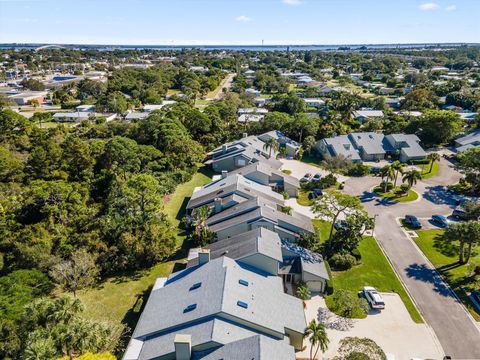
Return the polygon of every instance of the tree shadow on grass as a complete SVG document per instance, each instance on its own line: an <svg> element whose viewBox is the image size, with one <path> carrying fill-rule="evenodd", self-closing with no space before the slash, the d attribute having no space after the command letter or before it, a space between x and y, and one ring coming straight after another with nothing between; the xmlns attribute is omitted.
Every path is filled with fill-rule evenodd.
<svg viewBox="0 0 480 360"><path fill-rule="evenodd" d="M457 300L450 290L441 278L434 269L430 269L424 264L415 264L410 265L405 269L407 276L423 282L433 284L433 290L439 294L445 297L449 297L454 298L457 302Z"/></svg>
<svg viewBox="0 0 480 360"><path fill-rule="evenodd" d="M457 243L448 241L441 235L436 235L434 239L433 240L433 247L442 254L448 257L454 257L459 255L459 247Z"/></svg>

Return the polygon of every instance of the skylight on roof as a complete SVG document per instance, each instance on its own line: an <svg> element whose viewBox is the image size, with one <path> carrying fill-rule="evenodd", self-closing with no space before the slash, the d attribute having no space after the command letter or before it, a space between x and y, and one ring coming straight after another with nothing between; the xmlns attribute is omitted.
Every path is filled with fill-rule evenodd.
<svg viewBox="0 0 480 360"><path fill-rule="evenodd" d="M191 304L189 305L185 308L183 312L185 313L190 312L196 309L197 305L198 304Z"/></svg>
<svg viewBox="0 0 480 360"><path fill-rule="evenodd" d="M198 283L194 283L190 288L189 291L190 291L200 288L202 284L201 282L196 282Z"/></svg>
<svg viewBox="0 0 480 360"><path fill-rule="evenodd" d="M248 286L249 284L250 283L246 280L241 279L239 280L239 284L240 284L244 286Z"/></svg>
<svg viewBox="0 0 480 360"><path fill-rule="evenodd" d="M248 304L245 302L239 300L238 302L237 300L237 305L245 309L249 308L248 307Z"/></svg>

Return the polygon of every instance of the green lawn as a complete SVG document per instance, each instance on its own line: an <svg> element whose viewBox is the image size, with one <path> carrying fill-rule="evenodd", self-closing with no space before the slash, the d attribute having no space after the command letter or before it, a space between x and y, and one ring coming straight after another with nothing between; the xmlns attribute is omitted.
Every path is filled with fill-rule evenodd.
<svg viewBox="0 0 480 360"><path fill-rule="evenodd" d="M202 186L210 182L213 174L209 169L204 168L200 168L200 170L194 175L190 181L178 186L173 194L169 195L164 198L164 212L170 220L175 228L177 229L183 216L184 218L186 206L191 195L196 187ZM181 247L186 236L182 230L178 228L177 239L177 246Z"/></svg>
<svg viewBox="0 0 480 360"><path fill-rule="evenodd" d="M158 264L149 269L144 270L127 276L118 276L107 279L98 286L94 288L80 291L78 295L85 306L85 310L87 315L94 319L107 320L117 323L124 323L131 327L135 325L139 313L132 310L139 299L143 298L150 291L150 287L154 284L156 278L168 276L172 271L176 264L176 260ZM179 185L174 193L164 199L165 202L164 211L169 218L175 228L178 228L180 221L184 215L187 202L195 187L204 185L211 180L210 172L202 167L192 178L189 182ZM182 247L186 235L179 229L177 235L177 246Z"/></svg>
<svg viewBox="0 0 480 360"><path fill-rule="evenodd" d="M426 256L444 278L466 306L474 318L480 322L480 314L468 298L465 291L471 291L480 288L480 279L475 280L470 276L473 266L480 266L480 251L477 249L470 260L470 265L460 265L458 262L458 243L450 244L442 241L443 230L417 230L418 237L413 239Z"/></svg>
<svg viewBox="0 0 480 360"><path fill-rule="evenodd" d="M314 201L313 199L309 199L308 196L310 192L302 189L298 191L297 199L297 203L300 205L305 206L309 206L313 205Z"/></svg>
<svg viewBox="0 0 480 360"><path fill-rule="evenodd" d="M333 288L349 290L355 293L359 291L365 286L374 286L378 291L385 292L395 292L400 296L412 318L417 323L422 323L423 320L408 294L394 272L376 241L373 237L364 237L359 246L358 249L362 257L361 264L355 266L349 270L338 272L333 272Z"/></svg>
<svg viewBox="0 0 480 360"><path fill-rule="evenodd" d="M331 224L331 223L324 220L314 219L313 218L312 223L314 228L319 237L320 241L320 243L324 243L328 238L330 232Z"/></svg>
<svg viewBox="0 0 480 360"><path fill-rule="evenodd" d="M423 179L427 179L433 177L437 175L440 169L440 166L438 162L434 162L431 173L430 170L430 163L426 164L422 164L414 165L421 169L422 177Z"/></svg>
<svg viewBox="0 0 480 360"><path fill-rule="evenodd" d="M418 193L411 189L409 190L407 195L404 195L400 190L400 188L396 187L398 188L389 192L385 193L381 191L375 191L378 195L386 199L388 199L395 202L409 202L417 200L419 196Z"/></svg>
<svg viewBox="0 0 480 360"><path fill-rule="evenodd" d="M355 294L367 285L376 287L378 291L387 292L393 292L398 293L405 305L413 320L417 323L422 323L423 320L417 309L390 265L383 252L373 237L365 237L360 243L358 249L362 257L361 263L346 271L333 272L331 283L334 289L344 289L354 292ZM320 243L326 242L330 231L330 223L324 220L314 219L312 223L320 239ZM326 298L327 304L331 305L332 297L331 295Z"/></svg>

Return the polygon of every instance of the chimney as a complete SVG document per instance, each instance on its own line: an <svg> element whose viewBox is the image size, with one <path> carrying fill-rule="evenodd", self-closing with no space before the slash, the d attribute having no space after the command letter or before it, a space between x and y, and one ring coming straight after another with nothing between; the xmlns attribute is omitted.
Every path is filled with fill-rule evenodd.
<svg viewBox="0 0 480 360"><path fill-rule="evenodd" d="M248 134L247 133L243 133L242 136L244 138L248 137Z"/></svg>
<svg viewBox="0 0 480 360"><path fill-rule="evenodd" d="M221 174L221 178L224 179L227 177L228 172L226 170L222 170Z"/></svg>
<svg viewBox="0 0 480 360"><path fill-rule="evenodd" d="M226 153L227 151L227 145L223 144L225 145L222 145L222 153Z"/></svg>
<svg viewBox="0 0 480 360"><path fill-rule="evenodd" d="M175 355L175 359L178 360L190 360L191 358L191 335L181 334L176 334L174 339Z"/></svg>
<svg viewBox="0 0 480 360"><path fill-rule="evenodd" d="M215 198L214 201L214 213L218 213L222 211L223 208L222 203L222 199L220 198Z"/></svg>
<svg viewBox="0 0 480 360"><path fill-rule="evenodd" d="M208 263L210 260L210 250L208 249L200 249L198 253L198 265L202 265Z"/></svg>

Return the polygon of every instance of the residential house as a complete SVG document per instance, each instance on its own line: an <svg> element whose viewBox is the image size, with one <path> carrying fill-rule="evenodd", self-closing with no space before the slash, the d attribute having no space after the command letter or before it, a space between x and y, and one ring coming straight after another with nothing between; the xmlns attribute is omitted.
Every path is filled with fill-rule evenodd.
<svg viewBox="0 0 480 360"><path fill-rule="evenodd" d="M261 141L266 142L272 138L276 140L280 147L286 147L286 157L294 157L297 153L301 146L300 144L294 141L286 136L281 132L277 130L273 130L271 131L257 136Z"/></svg>
<svg viewBox="0 0 480 360"><path fill-rule="evenodd" d="M80 105L76 107L76 111L79 112L86 112L91 113L95 112L95 105L85 104L87 105Z"/></svg>
<svg viewBox="0 0 480 360"><path fill-rule="evenodd" d="M258 196L258 197L245 201L239 203L211 216L206 223L210 230L216 233L217 240L228 238L246 232L259 227L263 227L275 232L279 235L281 239L297 243L302 233L306 233L315 234L310 218L294 211L289 214L284 213L281 206L275 201Z"/></svg>
<svg viewBox="0 0 480 360"><path fill-rule="evenodd" d="M455 142L455 148L457 153L460 153L469 149L477 147L480 147L480 130L476 130L466 135L456 139Z"/></svg>
<svg viewBox="0 0 480 360"><path fill-rule="evenodd" d="M198 265L199 257L202 251L209 251L211 260L224 256L231 258L242 264L254 267L268 274L281 276L284 283L297 283L301 281L305 282L311 291L320 292L325 291L329 277L324 260L322 256L287 241L281 241L278 234L265 228L257 228L247 232L225 239L217 241L203 248L196 248L189 251L187 267Z"/></svg>
<svg viewBox="0 0 480 360"><path fill-rule="evenodd" d="M16 93L9 96L11 100L15 101L16 104L20 106L23 105L28 105L32 103L33 102L37 102L38 104L42 104L45 100L46 95L47 96L48 92L44 91L25 91L27 92Z"/></svg>
<svg viewBox="0 0 480 360"><path fill-rule="evenodd" d="M198 265L175 273L166 278L157 279L125 353L123 360L175 359L179 360L196 359L237 359L239 351L243 354L247 353L257 359L272 359L291 360L295 359L294 351L303 349L303 334L306 324L302 301L283 292L282 280L276 276L271 276L253 267L243 264L225 256L211 260L209 252L201 252Z"/></svg>
<svg viewBox="0 0 480 360"><path fill-rule="evenodd" d="M381 118L385 117L383 111L379 110L365 109L360 109L362 110L358 110L354 111L353 116L356 120L362 123L368 120L376 118Z"/></svg>
<svg viewBox="0 0 480 360"><path fill-rule="evenodd" d="M93 118L104 117L108 121L114 120L117 116L117 114L107 113L82 112L81 112L61 112L53 114L53 120L60 122L81 122L82 120L95 119Z"/></svg>
<svg viewBox="0 0 480 360"><path fill-rule="evenodd" d="M278 152L273 149L265 149L265 143L256 136L247 136L245 133L242 139L229 143L223 145L215 149L207 154L206 164L211 164L214 171L220 172L223 171L231 171L245 166L252 163L259 162L265 162L275 168L280 168L283 164L278 160L276 158Z"/></svg>
<svg viewBox="0 0 480 360"><path fill-rule="evenodd" d="M343 135L332 138L323 139L317 142L315 149L324 157L341 155L349 159L354 162L361 161L375 161L383 159L387 155L399 155L400 161L405 162L412 160L416 160L425 158L427 154L420 145L420 139L415 135L397 134L393 134L386 136L380 133L368 132L354 133L347 135Z"/></svg>
<svg viewBox="0 0 480 360"><path fill-rule="evenodd" d="M284 206L284 199L282 195L273 191L271 187L267 185L263 185L249 179L239 174L228 175L224 172L221 179L212 182L200 188L195 189L187 205L186 209L188 214L192 214L195 209L202 207L206 205L212 208L212 213L218 213L226 209L255 198L259 196L272 202L279 206Z"/></svg>
<svg viewBox="0 0 480 360"><path fill-rule="evenodd" d="M319 98L304 98L303 100L307 106L316 108L320 108L325 105L325 101Z"/></svg>
<svg viewBox="0 0 480 360"><path fill-rule="evenodd" d="M229 176L236 174L242 175L246 178L260 184L272 187L274 191L281 192L285 192L292 197L296 197L300 186L299 180L292 176L284 173L280 170L274 168L263 162L257 162L233 171L229 173Z"/></svg>
<svg viewBox="0 0 480 360"><path fill-rule="evenodd" d="M428 155L420 145L420 139L416 135L412 134L392 134L385 137L389 143L396 151L400 151L400 161L405 162L412 160L418 160L423 159Z"/></svg>

